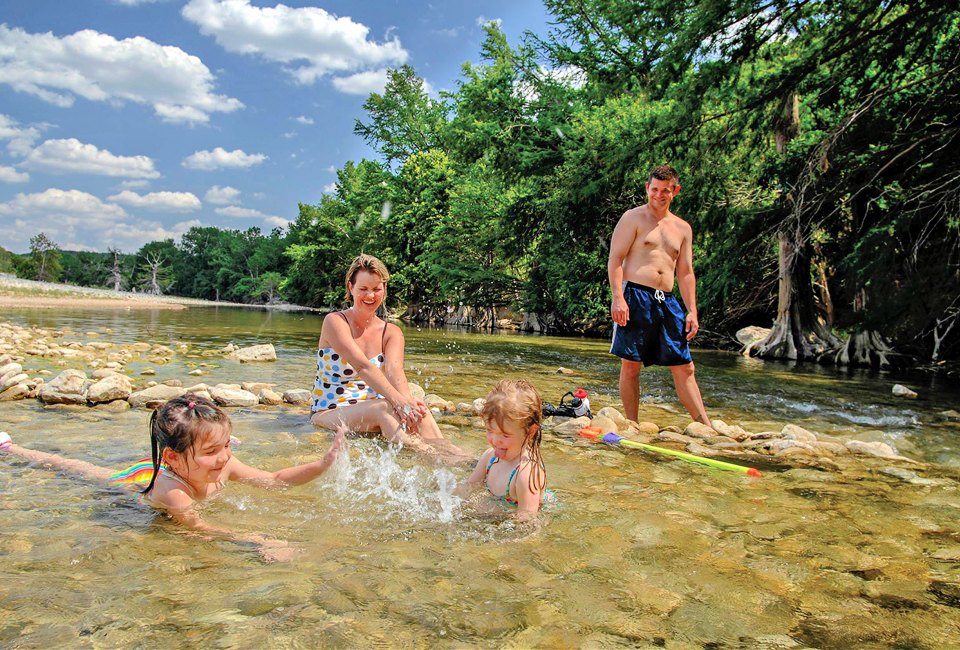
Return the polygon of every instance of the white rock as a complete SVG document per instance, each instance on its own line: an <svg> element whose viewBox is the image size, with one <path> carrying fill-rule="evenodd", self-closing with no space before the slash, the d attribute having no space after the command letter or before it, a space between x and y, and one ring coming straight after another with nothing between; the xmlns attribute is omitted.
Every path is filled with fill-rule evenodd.
<svg viewBox="0 0 960 650"><path fill-rule="evenodd" d="M599 410L595 415L609 418L616 426L616 430L620 432L626 431L629 426L629 422L625 416L617 409L614 407L608 406Z"/></svg>
<svg viewBox="0 0 960 650"><path fill-rule="evenodd" d="M304 389L292 389L284 392L283 395L283 400L287 403L295 405L310 405L312 402L312 392Z"/></svg>
<svg viewBox="0 0 960 650"><path fill-rule="evenodd" d="M485 398L477 398L473 400L472 404L474 412L479 415L484 407L486 402Z"/></svg>
<svg viewBox="0 0 960 650"><path fill-rule="evenodd" d="M21 373L17 374L9 374L0 379L0 392L8 389L29 379L29 376L25 373Z"/></svg>
<svg viewBox="0 0 960 650"><path fill-rule="evenodd" d="M712 419L712 425L714 430L722 435L726 436L735 440L743 440L749 437L751 434L738 425L730 425L720 419Z"/></svg>
<svg viewBox="0 0 960 650"><path fill-rule="evenodd" d="M69 369L63 371L41 389L38 396L45 404L87 404L86 391L90 383L85 374L78 370Z"/></svg>
<svg viewBox="0 0 960 650"><path fill-rule="evenodd" d="M156 401L167 401L183 395L187 392L181 387L168 386L163 384L158 384L144 390L133 393L129 396L127 401L134 407L141 407L149 402Z"/></svg>
<svg viewBox="0 0 960 650"><path fill-rule="evenodd" d="M912 399L916 399L918 396L918 394L912 390L904 386L899 384L895 384L892 389L892 393L894 396L907 398Z"/></svg>
<svg viewBox="0 0 960 650"><path fill-rule="evenodd" d="M277 360L275 348L272 344L262 344L234 350L229 356L243 363L250 362L273 362Z"/></svg>
<svg viewBox="0 0 960 650"><path fill-rule="evenodd" d="M88 401L92 403L101 403L110 402L116 400L125 400L132 394L132 382L128 377L116 374L112 374L97 381L88 388L87 395Z"/></svg>
<svg viewBox="0 0 960 650"><path fill-rule="evenodd" d="M794 424L787 424L782 428L782 433L784 438L808 443L812 443L818 439L817 435L801 427Z"/></svg>
<svg viewBox="0 0 960 650"><path fill-rule="evenodd" d="M214 402L220 406L229 407L247 407L259 404L259 398L252 393L242 390L237 390L226 388L214 387L208 390Z"/></svg>
<svg viewBox="0 0 960 650"><path fill-rule="evenodd" d="M280 405L283 401L283 396L269 388L263 388L258 392L259 403L266 405Z"/></svg>
<svg viewBox="0 0 960 650"><path fill-rule="evenodd" d="M869 441L851 440L846 443L846 447L852 452L856 454L868 455L886 458L899 458L899 456L894 448L886 443L878 441Z"/></svg>
<svg viewBox="0 0 960 650"><path fill-rule="evenodd" d="M16 384L0 392L0 402L20 400L25 398L30 394L31 390L29 386L25 384Z"/></svg>

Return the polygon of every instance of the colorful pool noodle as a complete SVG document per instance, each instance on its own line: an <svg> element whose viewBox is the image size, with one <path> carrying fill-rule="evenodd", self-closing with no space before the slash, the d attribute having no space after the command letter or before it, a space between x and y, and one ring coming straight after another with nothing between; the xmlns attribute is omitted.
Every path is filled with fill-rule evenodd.
<svg viewBox="0 0 960 650"><path fill-rule="evenodd" d="M742 466L736 464L703 457L679 451L638 442L624 438L613 432L604 433L597 427L584 427L579 432L580 436L599 442L603 442L607 444L638 448L665 455L676 457L687 461L701 464L719 469L743 473L757 478L762 475L760 471L754 468Z"/></svg>
<svg viewBox="0 0 960 650"><path fill-rule="evenodd" d="M154 471L153 463L151 458L145 458L128 468L109 477L108 482L114 485L126 485L126 484L146 486L150 481Z"/></svg>

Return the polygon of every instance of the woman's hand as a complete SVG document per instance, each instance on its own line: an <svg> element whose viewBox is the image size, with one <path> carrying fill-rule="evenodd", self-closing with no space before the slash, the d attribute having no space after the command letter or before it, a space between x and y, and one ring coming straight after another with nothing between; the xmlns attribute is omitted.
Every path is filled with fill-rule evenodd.
<svg viewBox="0 0 960 650"><path fill-rule="evenodd" d="M395 412L403 424L416 428L416 427L426 414L426 408L422 401L417 400L411 397L403 396L392 404Z"/></svg>

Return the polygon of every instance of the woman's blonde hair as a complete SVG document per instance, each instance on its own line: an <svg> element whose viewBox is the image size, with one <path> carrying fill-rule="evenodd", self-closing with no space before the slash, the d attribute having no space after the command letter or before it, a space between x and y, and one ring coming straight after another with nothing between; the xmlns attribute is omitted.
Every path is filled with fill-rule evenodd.
<svg viewBox="0 0 960 650"><path fill-rule="evenodd" d="M526 436L525 446L529 451L529 457L533 466L529 475L530 479L528 487L532 492L542 490L545 484L545 473L542 469L543 464L540 449L541 439L542 401L538 391L526 380L505 380L498 382L488 394L480 415L486 423L495 422L502 429L505 422L510 421L521 426ZM530 426L535 426L535 432L529 433Z"/></svg>
<svg viewBox="0 0 960 650"><path fill-rule="evenodd" d="M350 285L354 283L357 273L362 270L377 275L385 285L388 283L390 275L388 270L384 263L379 259L373 256L365 254L359 254L351 263L346 273L345 280L346 293L345 296L345 301L349 303L351 299L350 289Z"/></svg>

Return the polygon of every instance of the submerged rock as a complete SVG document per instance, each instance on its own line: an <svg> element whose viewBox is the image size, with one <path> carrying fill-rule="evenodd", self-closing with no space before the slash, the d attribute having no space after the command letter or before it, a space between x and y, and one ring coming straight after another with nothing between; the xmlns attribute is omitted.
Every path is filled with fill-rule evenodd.
<svg viewBox="0 0 960 650"><path fill-rule="evenodd" d="M260 404L267 405L279 405L283 403L283 396L267 387L261 389L257 394Z"/></svg>

